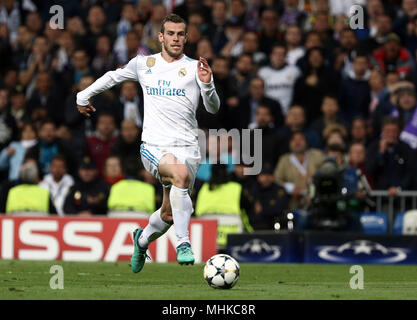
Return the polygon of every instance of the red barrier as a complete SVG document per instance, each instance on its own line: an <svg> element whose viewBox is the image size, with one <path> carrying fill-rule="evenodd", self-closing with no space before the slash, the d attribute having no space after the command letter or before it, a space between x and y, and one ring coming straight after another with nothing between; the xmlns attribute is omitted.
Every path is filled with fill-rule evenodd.
<svg viewBox="0 0 417 320"><path fill-rule="evenodd" d="M133 250L132 232L139 226L145 227L148 221L144 219L95 217L91 218L73 217L34 217L0 216L0 258L5 259L40 260L89 261L110 261L129 260ZM217 221L211 220L191 219L190 228L190 239L197 263L205 261L216 253ZM150 245L148 252L154 262L167 262L176 261L175 244L176 239L174 227L171 227L169 231Z"/></svg>

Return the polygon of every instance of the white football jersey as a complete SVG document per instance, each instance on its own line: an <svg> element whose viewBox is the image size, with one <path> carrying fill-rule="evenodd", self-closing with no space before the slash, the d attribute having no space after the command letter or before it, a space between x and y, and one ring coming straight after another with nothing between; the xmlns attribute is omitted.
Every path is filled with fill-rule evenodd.
<svg viewBox="0 0 417 320"><path fill-rule="evenodd" d="M220 101L215 89L213 78L210 83L202 83L198 77L198 68L199 61L190 58L185 55L179 60L169 63L159 53L148 56L139 55L131 60L125 66L114 71L109 71L90 86L77 94L77 104L84 106L88 104L88 99L120 82L130 80L139 82L143 90L144 100L144 118L142 140L149 144L160 146L174 146L197 145L198 127L196 116L196 111L199 102L200 92L207 111L215 113L219 110Z"/></svg>
<svg viewBox="0 0 417 320"><path fill-rule="evenodd" d="M269 66L263 67L258 71L258 76L264 80L265 86L265 96L266 96L277 101L281 104L282 111L284 115L288 112L292 99L294 86L297 79L301 73L297 66L290 65L285 65L284 67L279 69L275 69Z"/></svg>

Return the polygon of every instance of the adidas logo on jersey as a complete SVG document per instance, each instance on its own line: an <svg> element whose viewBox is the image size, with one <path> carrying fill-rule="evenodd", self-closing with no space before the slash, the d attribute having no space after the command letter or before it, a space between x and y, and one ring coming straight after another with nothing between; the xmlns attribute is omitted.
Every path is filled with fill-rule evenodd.
<svg viewBox="0 0 417 320"><path fill-rule="evenodd" d="M151 69L148 69L145 74L152 74L152 73Z"/></svg>

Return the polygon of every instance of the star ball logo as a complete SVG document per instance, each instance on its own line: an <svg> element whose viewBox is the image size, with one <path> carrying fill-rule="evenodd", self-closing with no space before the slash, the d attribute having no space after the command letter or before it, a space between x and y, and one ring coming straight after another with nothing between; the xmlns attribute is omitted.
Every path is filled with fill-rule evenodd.
<svg viewBox="0 0 417 320"><path fill-rule="evenodd" d="M322 246L318 247L318 255L321 259L338 263L347 263L360 261L362 263L397 263L406 259L408 250L403 248L386 247L379 243L368 240L357 240L353 241L347 242L339 246Z"/></svg>
<svg viewBox="0 0 417 320"><path fill-rule="evenodd" d="M253 261L254 259L265 262L278 260L281 254L280 246L274 245L270 245L266 242L260 239L254 239L247 242L241 246L237 246L232 249L232 253L231 255L240 261Z"/></svg>

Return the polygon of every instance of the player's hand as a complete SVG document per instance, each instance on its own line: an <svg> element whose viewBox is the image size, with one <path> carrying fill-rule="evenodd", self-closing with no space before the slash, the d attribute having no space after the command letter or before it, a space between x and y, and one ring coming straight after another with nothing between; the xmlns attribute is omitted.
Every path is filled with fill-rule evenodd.
<svg viewBox="0 0 417 320"><path fill-rule="evenodd" d="M87 117L91 117L90 112L94 112L97 110L90 104L86 106L81 106L77 105L77 108L79 112L83 115Z"/></svg>
<svg viewBox="0 0 417 320"><path fill-rule="evenodd" d="M207 60L205 58L201 57L200 58L198 64L198 76L200 80L201 81L205 83L210 83L211 80L212 70L208 64Z"/></svg>

